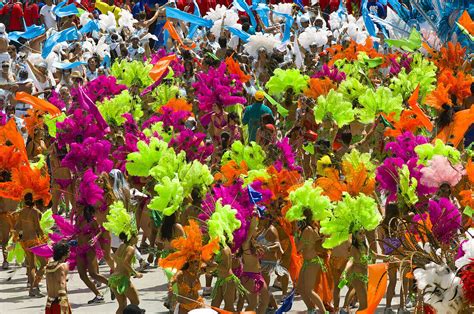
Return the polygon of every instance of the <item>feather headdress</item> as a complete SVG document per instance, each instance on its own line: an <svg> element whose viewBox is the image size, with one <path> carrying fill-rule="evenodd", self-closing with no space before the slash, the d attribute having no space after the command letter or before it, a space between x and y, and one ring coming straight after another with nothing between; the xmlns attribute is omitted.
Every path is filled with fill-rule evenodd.
<svg viewBox="0 0 474 314"><path fill-rule="evenodd" d="M218 238L221 243L233 242L233 232L241 226L241 222L236 218L237 211L229 205L222 206L220 198L215 204L215 209L208 221L207 219L208 232L211 239Z"/></svg>
<svg viewBox="0 0 474 314"><path fill-rule="evenodd" d="M307 28L306 30L299 35L298 40L301 46L308 51L310 51L310 46L314 44L318 46L319 47L323 47L327 44L328 40L328 32L324 30L317 30L314 28Z"/></svg>
<svg viewBox="0 0 474 314"><path fill-rule="evenodd" d="M273 75L267 83L265 87L268 89L268 93L273 96L280 96L289 89L292 89L295 95L299 95L302 91L307 89L309 77L300 73L299 69L291 69L283 70L279 68L275 70Z"/></svg>
<svg viewBox="0 0 474 314"><path fill-rule="evenodd" d="M273 49L278 46L280 42L274 35L268 34L264 34L258 33L258 34L250 36L249 40L244 46L244 52L255 58L258 58L258 52L262 47L270 56L273 52Z"/></svg>
<svg viewBox="0 0 474 314"><path fill-rule="evenodd" d="M179 238L172 241L171 245L177 252L172 253L165 258L159 261L159 266L163 268L169 268L181 270L186 263L191 261L204 262L208 262L219 248L219 238L212 239L207 245L203 245L202 233L197 222L193 220L189 220L189 225L184 227L185 236Z"/></svg>
<svg viewBox="0 0 474 314"><path fill-rule="evenodd" d="M321 227L320 232L328 236L323 243L323 248L333 248L348 240L350 235L355 232L362 230L370 231L375 229L379 224L382 219L374 199L361 193L358 197L353 197L346 193L345 193L342 200L337 203L332 212L327 219L321 221Z"/></svg>
<svg viewBox="0 0 474 314"><path fill-rule="evenodd" d="M312 214L312 219L315 221L319 221L323 220L329 216L332 205L330 199L322 194L324 192L321 188L313 186L313 180L309 179L300 187L290 193L289 197L291 201L292 205L286 214L286 218L290 221L301 220L305 219L304 212L307 209L311 210Z"/></svg>
<svg viewBox="0 0 474 314"><path fill-rule="evenodd" d="M110 210L107 216L107 221L103 225L105 229L118 236L122 233L126 234L128 241L132 236L138 233L134 217L132 214L127 212L122 201L116 201L110 206Z"/></svg>

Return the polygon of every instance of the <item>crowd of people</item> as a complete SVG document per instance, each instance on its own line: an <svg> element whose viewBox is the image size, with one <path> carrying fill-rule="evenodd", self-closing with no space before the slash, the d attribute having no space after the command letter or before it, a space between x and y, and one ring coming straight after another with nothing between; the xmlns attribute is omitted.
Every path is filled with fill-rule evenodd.
<svg viewBox="0 0 474 314"><path fill-rule="evenodd" d="M339 1L249 1L99 0L62 2L25 0L0 3L0 243L3 255L2 269L25 266L30 297L46 297L45 313L71 313L67 287L68 272L75 270L94 296L88 304L104 303L102 284L108 287L118 304L117 313L140 311L140 292L132 283L148 268L162 268L167 277L169 290L165 306L173 313L185 313L204 308L211 312L290 312L295 298L302 298L308 313L374 313L385 297L384 313L472 313L474 304L474 170L473 157L474 85L472 59L474 35L474 5L470 0L424 1L385 0ZM100 273L98 264L104 264L111 272ZM42 292L39 285L45 278L46 290ZM393 302L398 288L399 304Z"/></svg>

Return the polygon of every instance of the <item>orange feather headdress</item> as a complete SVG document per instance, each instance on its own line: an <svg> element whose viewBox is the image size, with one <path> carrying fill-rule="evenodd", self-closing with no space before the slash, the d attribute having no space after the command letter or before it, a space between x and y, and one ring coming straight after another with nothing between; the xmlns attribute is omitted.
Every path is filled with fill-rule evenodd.
<svg viewBox="0 0 474 314"><path fill-rule="evenodd" d="M209 262L219 247L219 239L215 238L205 245L202 244L202 234L197 222L193 220L189 220L189 226L184 226L185 236L172 241L171 245L176 251L165 258L161 259L159 263L160 267L181 270L186 263L190 261L196 261Z"/></svg>

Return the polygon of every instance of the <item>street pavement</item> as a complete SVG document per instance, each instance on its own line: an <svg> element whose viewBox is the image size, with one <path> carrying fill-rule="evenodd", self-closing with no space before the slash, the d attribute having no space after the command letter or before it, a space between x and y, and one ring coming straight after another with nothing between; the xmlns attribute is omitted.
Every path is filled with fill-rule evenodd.
<svg viewBox="0 0 474 314"><path fill-rule="evenodd" d="M33 314L44 313L44 306L47 298L32 298L28 296L28 292L26 278L26 269L15 266L12 266L10 270L0 270L0 314ZM167 293L167 285L166 277L160 268L147 270L142 279L132 279L133 284L137 287L140 298L140 307L145 309L147 313L169 313L163 304ZM68 283L68 293L73 313L94 314L102 314L115 313L117 307L117 303L111 299L109 290L104 286L98 289L105 295L105 303L92 305L88 305L87 301L93 298L94 296L80 279L77 271L73 271L69 274ZM298 295L290 313L305 313L306 306ZM107 276L107 266L100 266L100 272ZM46 293L45 280L43 280L40 287L42 292ZM376 313L383 313L384 303L384 299ZM278 301L281 297L281 291L273 291ZM210 305L210 300L206 298L206 303ZM398 299L394 299L394 304L398 304Z"/></svg>

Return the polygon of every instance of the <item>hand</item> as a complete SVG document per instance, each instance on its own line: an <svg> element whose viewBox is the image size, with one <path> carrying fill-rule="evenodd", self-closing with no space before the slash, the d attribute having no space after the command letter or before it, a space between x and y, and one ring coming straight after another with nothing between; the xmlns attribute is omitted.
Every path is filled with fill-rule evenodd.
<svg viewBox="0 0 474 314"><path fill-rule="evenodd" d="M143 274L141 273L136 273L134 277L135 278L142 278L143 276Z"/></svg>

